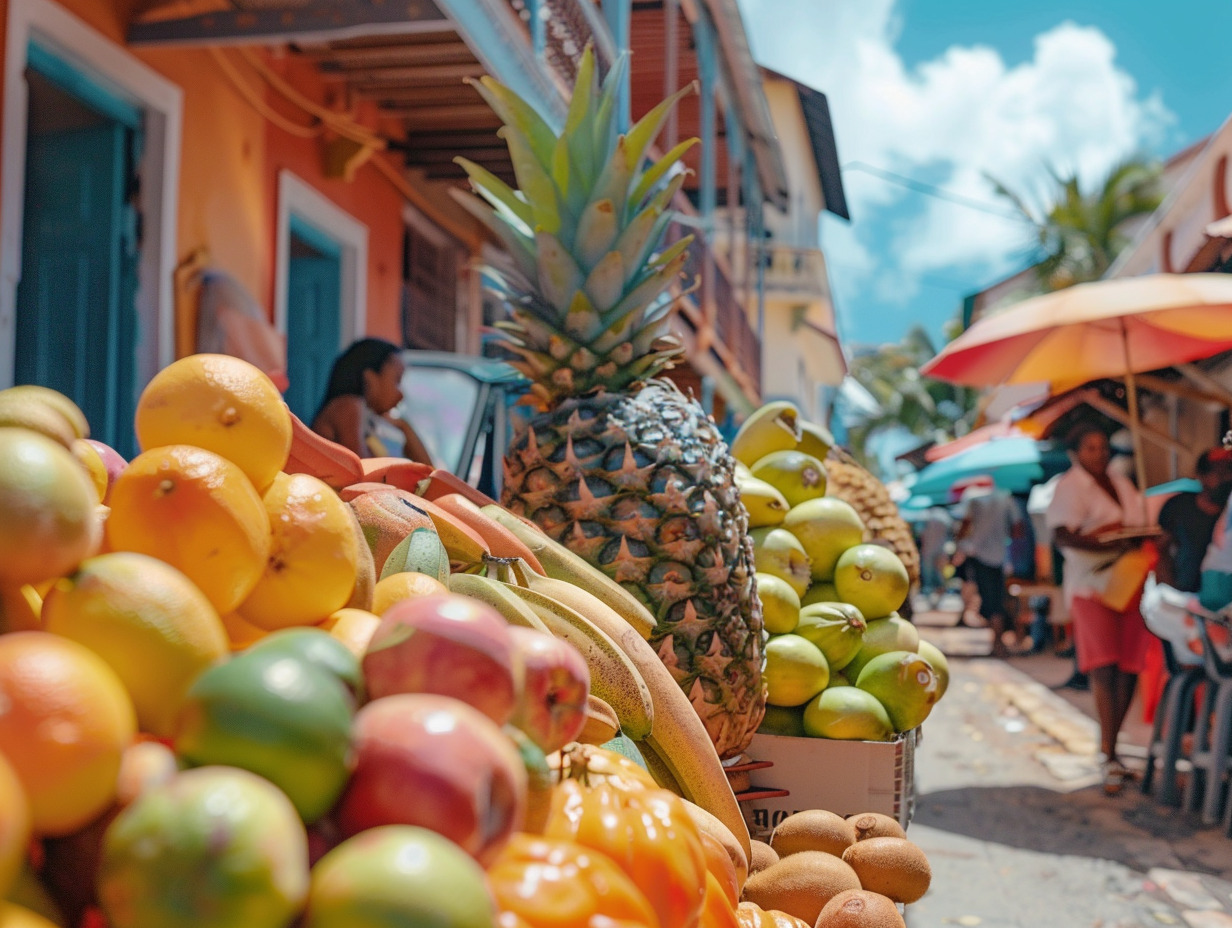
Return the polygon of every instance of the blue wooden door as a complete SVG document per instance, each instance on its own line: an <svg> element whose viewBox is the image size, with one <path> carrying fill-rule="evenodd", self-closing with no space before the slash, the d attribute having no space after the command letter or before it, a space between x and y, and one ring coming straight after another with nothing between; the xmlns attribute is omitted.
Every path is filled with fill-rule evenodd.
<svg viewBox="0 0 1232 928"><path fill-rule="evenodd" d="M94 435L128 456L135 452L132 423L137 391L135 349L138 334L136 308L137 223L127 199L137 134L134 128L74 97L72 104L90 115L71 128L56 129L45 113L35 113L36 106L55 110L69 95L45 82L31 96L31 114L27 148L21 278L17 293L15 382L40 384L59 390L74 399L88 417Z"/></svg>
<svg viewBox="0 0 1232 928"><path fill-rule="evenodd" d="M310 423L323 397L332 365L339 352L341 327L341 247L324 234L292 217L287 293L287 344L289 385L285 395L287 403L297 416Z"/></svg>

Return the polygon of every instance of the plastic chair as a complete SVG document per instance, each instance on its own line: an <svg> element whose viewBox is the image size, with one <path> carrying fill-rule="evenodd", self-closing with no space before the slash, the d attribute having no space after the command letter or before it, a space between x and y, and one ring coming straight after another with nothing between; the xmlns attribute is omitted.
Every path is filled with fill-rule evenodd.
<svg viewBox="0 0 1232 928"><path fill-rule="evenodd" d="M1157 758L1160 776L1156 799L1164 805L1179 807L1181 803L1177 766L1181 756L1182 736L1194 730L1197 718L1194 708L1195 689L1206 680L1206 669L1201 665L1182 665L1177 659L1171 643L1161 639L1168 678L1155 713L1146 766L1141 784L1141 791L1150 796L1154 785Z"/></svg>
<svg viewBox="0 0 1232 928"><path fill-rule="evenodd" d="M1188 813L1198 811L1201 804L1201 818L1204 824L1211 825L1218 823L1224 810L1225 781L1229 771L1229 754L1232 749L1232 661L1224 660L1212 641L1209 629L1213 623L1229 627L1226 616L1195 611L1202 643L1206 683L1195 729L1194 746L1190 758L1193 770L1185 790L1183 806Z"/></svg>

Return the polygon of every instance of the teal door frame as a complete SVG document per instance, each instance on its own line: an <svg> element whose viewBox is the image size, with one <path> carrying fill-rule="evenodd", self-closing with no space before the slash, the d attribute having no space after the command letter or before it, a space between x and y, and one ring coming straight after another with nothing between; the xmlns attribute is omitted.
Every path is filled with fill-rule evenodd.
<svg viewBox="0 0 1232 928"><path fill-rule="evenodd" d="M296 241L314 255L290 255L288 262L286 332L288 388L285 397L293 412L302 419L310 423L323 394L333 362L341 344L342 320L342 262L344 245L325 231L292 213L289 218L289 232L293 253Z"/></svg>
<svg viewBox="0 0 1232 928"><path fill-rule="evenodd" d="M141 109L115 95L66 60L34 41L28 44L26 59L29 70L92 116L89 122L36 134L28 132L24 195L21 278L17 293L14 327L14 382L35 383L60 390L83 407L95 435L128 456L137 451L131 422L139 386L136 348L140 337L136 299L139 268L138 219L130 194L143 138Z"/></svg>

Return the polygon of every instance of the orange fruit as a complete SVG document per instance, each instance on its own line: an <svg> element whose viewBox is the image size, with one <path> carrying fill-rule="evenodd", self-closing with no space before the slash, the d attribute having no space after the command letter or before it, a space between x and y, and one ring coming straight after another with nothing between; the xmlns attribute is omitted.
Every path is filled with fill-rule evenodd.
<svg viewBox="0 0 1232 928"><path fill-rule="evenodd" d="M108 545L112 551L134 551L156 557L176 567L200 588L221 615L233 611L249 594L263 575L270 550L270 526L265 507L251 482L235 464L210 451L186 445L172 445L145 452L133 460L114 483L106 529Z"/></svg>
<svg viewBox="0 0 1232 928"><path fill-rule="evenodd" d="M85 470L65 447L38 433L19 428L0 428L0 585L11 587L51 579L65 574L96 550L101 535L96 492Z"/></svg>
<svg viewBox="0 0 1232 928"><path fill-rule="evenodd" d="M227 355L199 354L177 360L157 374L144 389L136 407L135 426L140 445L144 451L166 445L189 444L215 452L239 466L259 491L266 489L286 463L291 446L292 428L290 415L274 383L253 364Z"/></svg>
<svg viewBox="0 0 1232 928"><path fill-rule="evenodd" d="M229 640L229 647L232 652L241 651L260 640L268 634L267 630L254 625L246 620L237 612L231 612L220 617Z"/></svg>
<svg viewBox="0 0 1232 928"><path fill-rule="evenodd" d="M4 756L0 753L0 899L4 898L23 866L31 832L30 812L24 790L15 772Z"/></svg>
<svg viewBox="0 0 1232 928"><path fill-rule="evenodd" d="M0 752L9 760L29 800L34 832L46 835L64 835L77 830L101 814L115 798L122 754L136 734L135 713L121 681L99 656L80 644L46 632L28 631L0 636L0 704L6 708L0 715Z"/></svg>
<svg viewBox="0 0 1232 928"><path fill-rule="evenodd" d="M200 673L229 654L229 640L217 613L205 595L181 572L152 556L130 552L104 554L84 562L76 572L56 582L43 604L43 629L73 640L93 650L116 672L132 699L140 729L160 737L169 737L186 691Z"/></svg>
<svg viewBox="0 0 1232 928"><path fill-rule="evenodd" d="M379 581L374 588L372 613L381 615L396 602L406 599L448 594L448 587L435 578L426 574L410 571L391 574Z"/></svg>
<svg viewBox="0 0 1232 928"><path fill-rule="evenodd" d="M357 608L343 608L330 615L319 627L329 632L331 636L346 645L349 650L361 659L373 635L380 624L380 618L373 613Z"/></svg>
<svg viewBox="0 0 1232 928"><path fill-rule="evenodd" d="M250 623L270 630L296 625L314 624L346 604L356 584L358 564L358 536L350 509L330 487L316 477L304 474L279 474L262 497L271 530L271 548L262 578L237 610Z"/></svg>

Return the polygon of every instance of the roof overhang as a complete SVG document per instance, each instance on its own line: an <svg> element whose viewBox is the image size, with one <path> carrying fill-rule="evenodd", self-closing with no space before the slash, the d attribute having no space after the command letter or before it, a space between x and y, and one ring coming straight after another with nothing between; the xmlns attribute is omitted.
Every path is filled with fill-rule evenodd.
<svg viewBox="0 0 1232 928"><path fill-rule="evenodd" d="M768 103L762 90L761 75L750 48L742 16L736 0L702 0L716 26L720 43L729 66L735 107L746 133L746 141L753 153L761 185L766 199L780 209L786 209L789 203L788 183Z"/></svg>
<svg viewBox="0 0 1232 928"><path fill-rule="evenodd" d="M850 219L841 173L836 140L827 98L825 94L797 80L765 66L761 66L761 71L770 78L787 82L795 87L799 101L821 187L826 211L846 220Z"/></svg>

